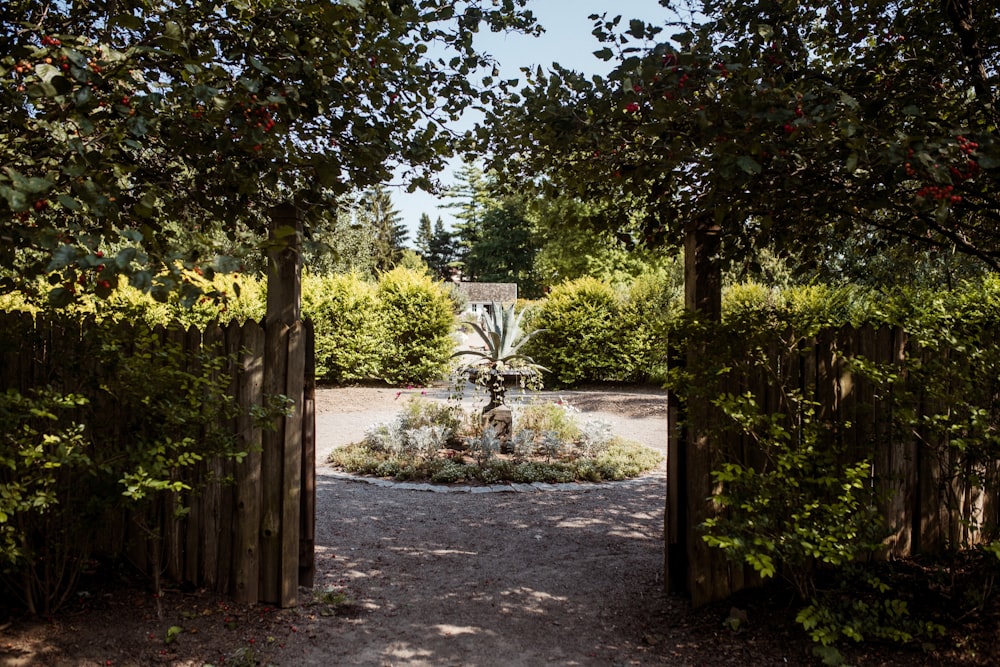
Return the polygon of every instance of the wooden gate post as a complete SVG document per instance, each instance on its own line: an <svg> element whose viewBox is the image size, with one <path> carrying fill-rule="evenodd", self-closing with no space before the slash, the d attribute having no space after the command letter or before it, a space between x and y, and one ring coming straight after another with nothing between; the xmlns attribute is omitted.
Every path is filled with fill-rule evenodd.
<svg viewBox="0 0 1000 667"><path fill-rule="evenodd" d="M727 596L730 589L728 564L722 552L711 548L702 540L697 527L716 512L712 499L714 486L711 476L713 462L712 447L709 436L712 416L711 406L686 404L672 400L671 413L683 420L684 428L678 428L675 420L668 432L668 489L666 520L667 550L667 584L673 591L685 586L694 606ZM721 316L721 273L716 256L720 250L721 228L710 218L691 223L686 230L685 249L685 305L688 310L697 311L705 320L718 321ZM695 366L710 341L696 341L688 348L686 363Z"/></svg>
<svg viewBox="0 0 1000 667"><path fill-rule="evenodd" d="M292 414L275 418L271 429L262 434L261 580L260 585L260 600L286 607L295 605L298 601L300 520L305 353L305 330L301 321L301 251L302 219L300 211L292 205L286 204L270 209L271 224L268 248L268 283L265 328L264 401L283 395L292 400Z"/></svg>

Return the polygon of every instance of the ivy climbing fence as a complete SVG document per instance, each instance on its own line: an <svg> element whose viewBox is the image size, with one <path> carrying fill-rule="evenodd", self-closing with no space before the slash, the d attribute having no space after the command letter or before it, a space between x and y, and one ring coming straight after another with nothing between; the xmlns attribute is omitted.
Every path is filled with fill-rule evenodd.
<svg viewBox="0 0 1000 667"><path fill-rule="evenodd" d="M808 447L832 447L837 453L835 462L868 464L861 494L874 504L884 542L873 558L905 557L920 553L936 554L997 540L1000 523L1000 343L991 327L982 327L974 345L927 345L896 326L827 329L815 336L799 337L772 332L764 337L721 336L690 347L686 358L674 364L675 370L687 375L685 387L672 393L669 435L666 566L671 589L690 592L694 605L721 599L760 582L758 572L708 545L703 538L705 521L724 517L731 511L714 501L726 487L714 473L729 462L753 470L756 477L775 472L773 433L789 434L780 447L801 449L804 457L812 456ZM792 507L779 510L793 516L806 508ZM762 534L768 517L759 517Z"/></svg>
<svg viewBox="0 0 1000 667"><path fill-rule="evenodd" d="M315 465L315 387L313 377L313 333L309 322L248 323L185 330L169 328L145 329L124 322L113 326L113 337L120 342L152 337L154 344L140 349L116 348L118 354L147 354L148 382L156 382L157 352L172 347L179 352L163 359L163 363L198 363L218 377L239 410L223 410L220 402L216 419L200 428L228 435L237 457L212 457L178 469L170 483L179 482L151 504L121 508L117 513L101 515L91 529L88 547L96 553L129 562L158 582L158 577L208 588L248 603L295 604L299 586L312 586L314 571ZM134 416L124 412L145 409L118 399L108 388L108 370L101 364L100 338L87 333L96 326L93 321L36 319L24 313L0 313L0 390L27 393L42 387L86 397L89 422L99 426L105 446L124 451L137 445L137 434L128 430ZM121 483L104 489L106 494L122 494ZM161 429L171 430L169 406ZM145 513L141 522L134 521L136 512ZM83 498L79 509L83 516L87 504ZM269 410L279 397L281 408Z"/></svg>

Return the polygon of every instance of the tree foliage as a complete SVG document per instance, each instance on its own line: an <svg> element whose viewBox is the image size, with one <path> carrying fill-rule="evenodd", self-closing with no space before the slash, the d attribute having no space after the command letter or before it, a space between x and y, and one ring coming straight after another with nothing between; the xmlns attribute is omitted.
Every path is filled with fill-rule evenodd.
<svg viewBox="0 0 1000 667"><path fill-rule="evenodd" d="M644 220L640 241L677 246L690 226L721 226L725 255L739 259L767 246L814 263L845 237L860 240L871 255L898 241L967 254L994 268L1000 267L1000 202L997 197L1000 162L997 97L1000 17L996 0L913 0L828 3L770 0L705 0L687 7L670 6L663 27L594 15L595 34L602 43L596 55L617 64L609 76L589 78L559 66L533 73L528 86L489 119L488 141L495 156L490 166L511 182L542 181L547 190L599 201L621 201Z"/></svg>
<svg viewBox="0 0 1000 667"><path fill-rule="evenodd" d="M454 211L453 215L457 221L454 226L456 261L464 273L464 263L470 251L479 241L483 232L483 216L494 203L489 180L480 168L473 163L467 162L456 171L454 184L444 192L444 197L452 201L441 206Z"/></svg>
<svg viewBox="0 0 1000 667"><path fill-rule="evenodd" d="M402 222L401 216L394 206L389 192L382 185L377 185L362 196L358 213L363 225L370 227L373 246L372 253L377 271L384 272L393 268L401 258L408 236L408 230Z"/></svg>
<svg viewBox="0 0 1000 667"><path fill-rule="evenodd" d="M539 249L531 222L527 219L524 204L510 196L490 206L483 214L478 238L466 251L463 266L463 278L484 282L517 283L521 294L528 298L535 298L542 292L535 273L535 258Z"/></svg>
<svg viewBox="0 0 1000 667"><path fill-rule="evenodd" d="M56 299L67 299L83 285L105 295L123 273L139 288L170 290L184 281L177 264L197 265L206 271L233 270L239 263L220 256L214 231L231 240L227 250L256 247L264 233L268 206L285 201L316 210L340 194L387 181L398 165L412 187L429 186L460 138L442 128L470 105L490 103L501 83L491 78L492 59L473 50L472 36L479 28L532 30L533 21L522 0L389 2L371 0L171 1L163 0L78 1L10 0L0 10L0 106L6 122L0 134L0 261L10 283L24 276L48 275L57 284Z"/></svg>
<svg viewBox="0 0 1000 667"><path fill-rule="evenodd" d="M434 276L441 280L450 280L452 275L457 255L454 235L446 229L439 215L432 227L430 217L426 214L422 214L419 225L417 241L419 253Z"/></svg>
<svg viewBox="0 0 1000 667"><path fill-rule="evenodd" d="M536 197L529 201L527 214L532 223L534 238L538 248L534 264L535 273L539 282L551 286L564 281L592 277L616 283L627 283L642 275L670 267L677 253L659 248L649 248L632 243L628 232L639 228L633 222L626 207L622 207L619 202L585 202L576 197L558 195L553 197Z"/></svg>

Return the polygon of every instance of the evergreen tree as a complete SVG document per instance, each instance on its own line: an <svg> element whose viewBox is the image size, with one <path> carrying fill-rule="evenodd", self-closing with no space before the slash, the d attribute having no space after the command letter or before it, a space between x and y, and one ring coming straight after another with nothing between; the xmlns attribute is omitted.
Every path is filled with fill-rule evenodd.
<svg viewBox="0 0 1000 667"><path fill-rule="evenodd" d="M482 282L511 282L519 284L519 292L529 297L540 296L541 290L535 275L534 262L538 251L530 223L524 213L524 206L512 197L488 207L483 215L479 238L468 249L464 265L465 278Z"/></svg>
<svg viewBox="0 0 1000 667"><path fill-rule="evenodd" d="M428 245L428 251L423 257L433 275L442 280L451 280L456 258L455 237L445 227L440 215L436 221Z"/></svg>
<svg viewBox="0 0 1000 667"><path fill-rule="evenodd" d="M362 200L361 208L358 213L359 223L363 225L369 225L372 229L373 254L376 270L382 272L392 269L400 259L408 237L408 231L404 224L398 211L394 208L389 192L380 184L365 194Z"/></svg>
<svg viewBox="0 0 1000 667"><path fill-rule="evenodd" d="M491 199L488 182L480 168L466 162L455 174L456 184L443 194L452 201L441 207L454 210L454 216L457 220L454 231L456 259L460 269L465 273L464 263L469 252L478 242L482 234L483 217L490 205Z"/></svg>
<svg viewBox="0 0 1000 667"><path fill-rule="evenodd" d="M426 258L429 254L433 237L433 231L432 224L429 214L422 213L419 220L418 225L416 241L416 246L419 253Z"/></svg>

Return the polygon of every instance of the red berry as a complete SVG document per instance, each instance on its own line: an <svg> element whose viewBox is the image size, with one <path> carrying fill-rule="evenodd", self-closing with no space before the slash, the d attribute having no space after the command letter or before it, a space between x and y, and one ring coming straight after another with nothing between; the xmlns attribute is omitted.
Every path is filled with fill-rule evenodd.
<svg viewBox="0 0 1000 667"><path fill-rule="evenodd" d="M48 201L44 199L41 199L34 202L33 207L35 211L41 211L48 207Z"/></svg>

